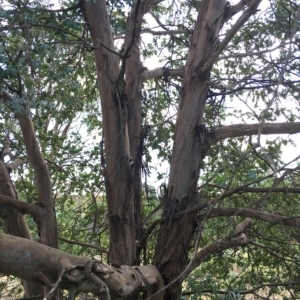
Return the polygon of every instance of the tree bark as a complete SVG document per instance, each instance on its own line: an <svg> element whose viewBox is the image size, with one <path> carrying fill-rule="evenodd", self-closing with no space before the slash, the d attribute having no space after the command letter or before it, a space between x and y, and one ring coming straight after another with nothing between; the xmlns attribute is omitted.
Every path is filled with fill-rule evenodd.
<svg viewBox="0 0 300 300"><path fill-rule="evenodd" d="M141 174L143 143L142 132L141 99L142 79L141 75L143 70L139 52L140 30L144 15L148 8L148 4L138 0L129 17L125 41L120 54L116 53L105 2L103 0L96 3L84 2L83 10L91 31L93 42L96 47L95 55L103 119L103 128L105 143L105 158L106 168L105 173L109 219L110 244L109 261L115 266L139 264L136 249L141 233Z"/></svg>
<svg viewBox="0 0 300 300"><path fill-rule="evenodd" d="M84 1L83 10L88 23L95 49L95 57L103 119L103 128L105 144L105 178L108 208L109 218L109 233L110 239L109 262L116 266L136 264L137 260L136 249L136 235L134 196L131 169L131 161L128 130L128 113L127 98L123 83L124 78L119 76L119 63L120 57L116 52L113 41L112 33L106 8L106 4L104 0L100 0L95 3ZM118 89L119 85L123 88Z"/></svg>
<svg viewBox="0 0 300 300"><path fill-rule="evenodd" d="M188 209L196 205L196 188L199 176L200 164L204 156L207 132L203 123L204 106L207 98L209 74L209 69L206 73L202 73L201 69L210 57L216 47L218 46L216 37L218 36L224 11L226 5L226 1L218 0L211 1L206 0L201 2L195 29L192 38L186 65L184 68L184 76L182 86L182 92L179 107L176 125L168 188L164 197L164 209L163 216L170 220L161 225L155 256L154 264L157 266L167 284L171 282L183 271L187 263L188 255L191 239L195 229L196 224L193 215L186 215L179 219L172 220L172 216L177 212ZM179 299L181 291L181 285L182 281L178 280L167 290L165 299Z"/></svg>
<svg viewBox="0 0 300 300"><path fill-rule="evenodd" d="M88 292L97 292L97 286L86 277L84 270L90 259L88 258L71 255L50 247L25 239L4 234L0 234L0 272L9 275L13 275L26 280L37 281L48 287L53 284L57 283L58 277L64 270L64 274L59 285L61 289L69 289L75 285L77 292L81 291ZM157 269L153 266L149 265L138 267L132 267L124 266L120 269L116 269L98 261L97 264L92 267L92 274L102 281L109 289L120 297L130 295L134 290L146 291L149 297L153 295L153 300L162 300L164 294L160 291L163 286L163 281Z"/></svg>
<svg viewBox="0 0 300 300"><path fill-rule="evenodd" d="M9 234L27 239L32 240L32 238L24 216L20 213L9 207L0 206L0 215L4 223L5 231ZM17 199L18 197L6 168L2 160L0 160L0 194L8 197ZM22 280L23 285L26 297L31 297L43 294L42 286L35 282L26 280Z"/></svg>
<svg viewBox="0 0 300 300"><path fill-rule="evenodd" d="M43 217L37 220L40 239L43 244L56 248L58 244L57 239L57 231L54 213L54 200L52 194L52 187L50 179L50 175L45 161L40 151L36 137L34 127L31 119L25 110L23 112L15 114L19 122L27 152L28 157L30 164L34 171L36 179L38 195L38 203L43 209ZM9 108L10 104L13 99L7 92L3 92L0 97Z"/></svg>

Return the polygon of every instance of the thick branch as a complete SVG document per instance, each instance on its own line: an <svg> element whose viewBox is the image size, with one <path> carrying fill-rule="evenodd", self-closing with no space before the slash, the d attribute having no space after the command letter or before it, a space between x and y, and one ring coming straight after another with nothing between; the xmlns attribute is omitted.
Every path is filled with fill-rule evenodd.
<svg viewBox="0 0 300 300"><path fill-rule="evenodd" d="M35 218L37 220L39 220L42 214L42 209L40 208L36 205L29 203L20 201L10 197L0 194L0 205L2 206L11 208L15 210L24 214L28 214Z"/></svg>
<svg viewBox="0 0 300 300"><path fill-rule="evenodd" d="M288 217L270 213L262 212L262 211L240 208L223 208L225 209L219 208L221 209L217 208L215 209L211 209L209 214L208 217L206 212L198 214L199 219L200 218L210 218L224 216L236 216L249 217L255 219L261 220L272 224L278 224L291 227L300 228L300 217L295 216L291 217Z"/></svg>
<svg viewBox="0 0 300 300"><path fill-rule="evenodd" d="M247 245L248 242L247 237L245 234L240 234L239 236L234 238L228 239L222 239L214 242L206 246L196 253L195 255L191 260L188 266L185 271L185 274L189 274L191 272L196 268L203 262L209 258L212 254L218 253L226 249L233 248L234 248Z"/></svg>
<svg viewBox="0 0 300 300"><path fill-rule="evenodd" d="M69 269L62 279L60 287L67 290L71 285L76 284L76 291L81 291L90 292L96 289L96 286L85 277L84 268L90 258L74 256L36 242L25 239L4 234L0 234L0 272L7 275L11 275L28 280L42 280L44 284L52 284L57 281L58 275L65 267ZM107 285L109 289L121 296L125 296L136 290L148 291L148 297L159 291L163 286L163 282L159 273L155 267L151 265L136 267L130 267L124 266L120 269L116 269L102 262L97 262L97 266L92 270L94 275L101 279ZM157 297L152 299L161 300L163 295L160 293Z"/></svg>
<svg viewBox="0 0 300 300"><path fill-rule="evenodd" d="M146 81L150 79L156 79L162 77L167 70L168 77L183 77L183 74L184 68L173 69L169 69L162 67L160 67L155 69L147 71L146 72L142 74L142 77L143 81Z"/></svg>
<svg viewBox="0 0 300 300"><path fill-rule="evenodd" d="M218 142L227 138L233 137L246 136L257 135L261 124L233 124L235 125L230 125L219 128L209 133L209 143L214 144ZM290 123L286 122L284 123L266 123L262 125L261 134L294 134L300 132L300 122L294 122Z"/></svg>

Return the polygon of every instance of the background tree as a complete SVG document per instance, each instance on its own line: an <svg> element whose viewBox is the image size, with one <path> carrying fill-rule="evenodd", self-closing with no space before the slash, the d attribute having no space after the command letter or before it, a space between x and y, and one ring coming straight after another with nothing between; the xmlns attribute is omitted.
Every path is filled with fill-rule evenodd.
<svg viewBox="0 0 300 300"><path fill-rule="evenodd" d="M69 298L73 299L76 292L98 292L103 299L123 297L138 299L138 291L145 291L153 299L178 299L182 296L192 297L225 295L230 298L246 294L257 294L269 297L275 294L297 298L299 280L297 273L298 263L299 218L298 157L286 157L284 147L294 141L285 135L300 132L299 113L299 4L288 0L264 2L257 0L230 3L222 0L182 1L96 1L62 1L58 9L40 1L6 1L0 8L1 25L0 69L2 106L1 137L3 162L0 167L0 200L4 234L0 235L0 272L22 278L26 297L47 294L47 298L63 296L63 289L69 290ZM160 179L167 176L156 192L146 183L150 171ZM169 166L169 172L155 167L158 163ZM101 262L85 258L100 254ZM150 70L155 58L157 66ZM100 106L96 92L100 91ZM12 182L8 173L13 170ZM272 139L265 135L276 134Z"/></svg>

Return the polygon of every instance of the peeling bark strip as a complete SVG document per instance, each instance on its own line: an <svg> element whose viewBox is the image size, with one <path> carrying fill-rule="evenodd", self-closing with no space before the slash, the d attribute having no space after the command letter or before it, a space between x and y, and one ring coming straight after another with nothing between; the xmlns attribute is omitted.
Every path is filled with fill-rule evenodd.
<svg viewBox="0 0 300 300"><path fill-rule="evenodd" d="M80 257L68 254L53 248L25 239L4 234L0 234L0 258L1 272L19 277L28 280L38 280L45 285L54 284L57 280L59 274L64 268L71 269L63 277L59 287L65 289L69 289L76 284L76 291L80 291L89 292L99 290L98 279L102 281L110 290L115 292L121 297L128 295L137 289L141 291L147 291L148 297L158 292L163 286L163 281L157 269L153 266L148 265L134 268L124 266L119 270L101 262L92 261L88 258ZM164 293L159 293L152 299L162 300ZM146 278L149 287L144 283ZM92 262L93 268L91 268L90 262ZM96 278L96 284L92 282ZM107 292L103 292L107 297ZM38 274L35 270L39 270ZM135 268L139 269L136 272ZM86 273L89 272L88 277Z"/></svg>

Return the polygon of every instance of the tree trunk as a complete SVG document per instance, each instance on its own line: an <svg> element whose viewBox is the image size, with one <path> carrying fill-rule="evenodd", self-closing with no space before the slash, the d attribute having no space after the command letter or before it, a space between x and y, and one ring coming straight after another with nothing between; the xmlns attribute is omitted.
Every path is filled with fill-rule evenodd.
<svg viewBox="0 0 300 300"><path fill-rule="evenodd" d="M129 265L135 265L139 264L136 250L141 232L140 220L141 208L141 186L142 144L142 119L141 114L142 64L140 60L139 43L140 28L144 14L148 6L144 4L136 5L129 16L124 44L121 52L123 56L116 54L105 1L101 0L96 3L84 2L83 11L89 25L94 45L96 46L95 55L103 119L103 128L105 144L105 162L106 166L105 177L109 217L110 248L109 255L109 260L114 266Z"/></svg>
<svg viewBox="0 0 300 300"><path fill-rule="evenodd" d="M129 139L128 128L128 97L126 93L123 81L124 79L119 70L119 64L120 56L116 55L109 19L106 8L106 4L104 0L100 0L95 3L84 1L83 11L89 25L95 49L95 56L103 119L103 127L105 146L105 162L106 166L105 177L109 218L109 233L110 239L109 262L116 266L127 265L132 265L137 263L136 247L136 226L135 201L139 201L135 196L132 169L132 162Z"/></svg>
<svg viewBox="0 0 300 300"><path fill-rule="evenodd" d="M192 214L185 215L179 219L171 220L174 213L191 208L196 205L197 201L196 189L199 176L200 164L205 155L207 144L207 131L203 122L204 108L207 97L209 74L210 69L202 73L202 68L218 46L218 36L226 3L226 0L204 0L201 4L195 30L193 34L185 68L181 94L176 125L168 188L164 197L164 209L163 216L169 220L161 225L155 256L154 264L158 267L167 285L173 281L186 267L191 239L196 227L196 223ZM182 280L177 280L166 292L165 298L174 300L180 298Z"/></svg>

